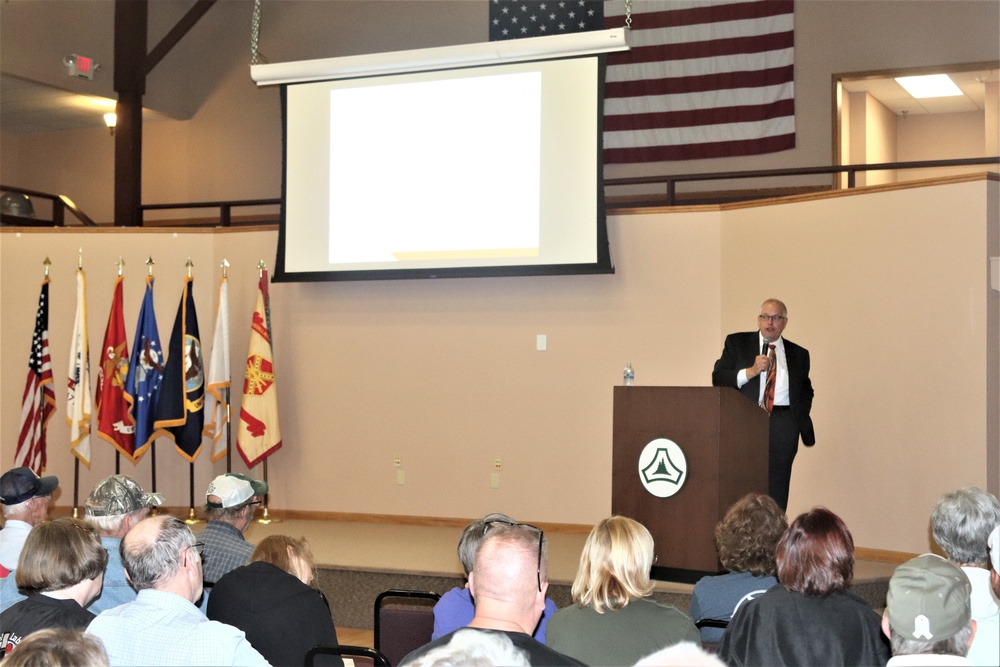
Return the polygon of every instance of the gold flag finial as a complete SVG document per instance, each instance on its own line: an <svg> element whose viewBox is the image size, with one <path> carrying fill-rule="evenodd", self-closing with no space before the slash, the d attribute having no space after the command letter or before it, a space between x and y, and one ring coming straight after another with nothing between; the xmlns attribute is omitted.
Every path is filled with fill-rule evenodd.
<svg viewBox="0 0 1000 667"><path fill-rule="evenodd" d="M83 249L84 248L80 247L78 253L79 251L78 258L78 269L82 271L83 265Z"/></svg>
<svg viewBox="0 0 1000 667"><path fill-rule="evenodd" d="M192 277L192 270L194 265L190 257L189 257L185 265L187 269L187 277L190 278Z"/></svg>
<svg viewBox="0 0 1000 667"><path fill-rule="evenodd" d="M224 258L221 262L220 265L222 269L222 275L224 279L228 277L228 268L230 264L227 259Z"/></svg>
<svg viewBox="0 0 1000 667"><path fill-rule="evenodd" d="M44 276L47 280L49 276L49 272L51 264L51 260L47 256L43 262L44 272Z"/></svg>
<svg viewBox="0 0 1000 667"><path fill-rule="evenodd" d="M153 267L155 263L152 257L150 255L145 262L147 266L148 272L148 276L151 277L153 276Z"/></svg>
<svg viewBox="0 0 1000 667"><path fill-rule="evenodd" d="M117 273L120 278L123 274L123 269L125 262L120 255L117 262Z"/></svg>
<svg viewBox="0 0 1000 667"><path fill-rule="evenodd" d="M264 270L266 270L267 266L263 260L264 259L260 259L258 264L257 267L259 271L259 277L262 278Z"/></svg>

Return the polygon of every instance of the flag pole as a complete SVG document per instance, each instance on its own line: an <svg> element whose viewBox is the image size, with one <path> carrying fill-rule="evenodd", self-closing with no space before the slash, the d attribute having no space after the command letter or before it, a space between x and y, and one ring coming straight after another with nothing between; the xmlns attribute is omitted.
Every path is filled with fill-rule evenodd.
<svg viewBox="0 0 1000 667"><path fill-rule="evenodd" d="M120 470L121 454L119 450L115 447L115 474L120 476ZM117 265L118 265L118 276L121 277L123 276L123 272L124 260L120 255Z"/></svg>
<svg viewBox="0 0 1000 667"><path fill-rule="evenodd" d="M74 453L74 474L73 497L73 507L72 518L79 518L79 464L80 462L78 457ZM79 250L78 261L78 270L82 271L83 266L82 251L82 246ZM48 267L46 267L46 272L48 271Z"/></svg>
<svg viewBox="0 0 1000 667"><path fill-rule="evenodd" d="M188 518L183 522L190 525L200 523L195 514L194 504L195 482L195 470L194 461L189 461L189 513ZM193 263L190 257L186 261L187 276L188 280L192 278ZM199 431L199 437L202 435Z"/></svg>
<svg viewBox="0 0 1000 667"><path fill-rule="evenodd" d="M256 519L257 523L263 524L280 523L283 519L269 516L269 499L270 493L265 494L262 514L260 518ZM274 336L270 329L269 303L265 303L265 307L266 327L267 325L269 335ZM266 457L263 462L263 481L268 485L268 461ZM262 258L258 264L259 278L263 279L266 266ZM273 337L270 343L273 352Z"/></svg>
<svg viewBox="0 0 1000 667"><path fill-rule="evenodd" d="M156 450L155 446L156 442L156 437L152 437L150 444L151 480L151 492L156 494L156 482L157 478L156 471ZM148 273L148 277L152 279L153 273L153 268L155 263L150 255L146 262ZM151 509L151 514L156 514L156 509L155 507ZM153 432L155 433L155 428Z"/></svg>

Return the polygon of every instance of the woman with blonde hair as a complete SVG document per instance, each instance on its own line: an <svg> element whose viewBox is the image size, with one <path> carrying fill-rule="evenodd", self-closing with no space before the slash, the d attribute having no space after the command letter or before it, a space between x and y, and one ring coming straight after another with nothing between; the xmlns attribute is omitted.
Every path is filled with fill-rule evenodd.
<svg viewBox="0 0 1000 667"><path fill-rule="evenodd" d="M642 657L682 641L700 642L700 635L690 618L672 606L660 603L648 597L653 589L649 576L654 557L652 536L642 524L624 516L614 516L595 524L585 543L578 572L572 587L574 605L557 611L548 624L547 646L590 665L632 665Z"/></svg>
<svg viewBox="0 0 1000 667"><path fill-rule="evenodd" d="M224 574L214 586L208 600L207 614L210 619L232 625L244 631L249 642L273 665L302 665L309 650L319 644L337 646L338 642L329 606L322 593L311 585L314 579L314 563L311 549L305 538L297 539L282 534L264 537L253 552L250 563Z"/></svg>
<svg viewBox="0 0 1000 667"><path fill-rule="evenodd" d="M28 596L0 614L0 655L16 650L21 640L36 631L49 628L85 629L96 616L84 608L101 592L108 555L102 545L97 530L82 520L67 517L39 524L30 531L20 555L15 575L17 587Z"/></svg>

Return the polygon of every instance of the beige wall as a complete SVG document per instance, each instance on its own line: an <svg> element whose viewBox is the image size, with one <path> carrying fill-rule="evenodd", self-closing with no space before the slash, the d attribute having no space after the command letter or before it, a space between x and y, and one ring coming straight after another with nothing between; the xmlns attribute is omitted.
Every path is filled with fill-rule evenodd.
<svg viewBox="0 0 1000 667"><path fill-rule="evenodd" d="M277 197L280 193L280 113L277 90L256 88L248 76L251 1L219 2L149 76L146 105L185 120L146 122L142 201L146 203ZM981 0L841 2L802 0L796 4L796 149L773 154L740 158L607 167L608 177L657 174L711 172L833 164L831 79L834 74L997 60L1000 56L1000 4ZM263 3L260 51L271 62L277 62L485 41L488 9L485 0L326 1L284 0ZM0 60L3 71L71 90L113 97L111 78L110 0L0 3ZM0 134L0 183L70 195L96 221L112 220L112 142L103 128L53 136ZM50 61L60 62L69 43L106 64L92 83L72 79ZM188 0L151 2L149 42L154 44L190 4ZM829 177L817 177L814 183L827 184ZM54 170L51 155L60 161Z"/></svg>
<svg viewBox="0 0 1000 667"><path fill-rule="evenodd" d="M527 520L589 524L610 512L611 396L625 362L631 362L642 385L706 385L726 332L751 329L762 298L780 296L790 307L789 337L812 351L817 447L800 452L793 478L790 513L823 503L845 516L860 546L914 552L928 550L927 516L940 493L970 483L998 491L997 294L987 288L986 257L1000 255L995 229L998 184L981 181L726 210L705 209L616 217L609 220L615 275L272 285L272 315L285 447L269 461L274 508L465 518L498 509ZM205 349L210 347L220 260L230 260L232 357L238 387L260 257L273 266L274 231L204 233L71 231L26 233L0 232L0 439L3 462L11 462L42 259L48 254L53 263L51 338L57 388L66 369L73 307L73 272L82 246L88 275L91 347L101 344L118 254L126 258L125 318L131 339L141 294L146 255L156 258L156 308L164 344L169 337L188 255L195 261L196 299ZM166 444L158 452L158 484L173 505L188 503L188 464ZM57 391L59 411L50 428L50 470L61 477L69 505L73 463L66 444L65 396ZM94 466L80 475L84 490L113 469L111 447L95 442ZM202 457L195 463L197 493L224 467ZM488 485L495 456L503 460L500 489ZM935 347L947 347L946 362L926 368ZM149 457L129 472L149 484ZM401 456L405 485L396 485L392 458ZM548 351L535 351L536 335L548 336ZM773 266L762 258L773 250Z"/></svg>

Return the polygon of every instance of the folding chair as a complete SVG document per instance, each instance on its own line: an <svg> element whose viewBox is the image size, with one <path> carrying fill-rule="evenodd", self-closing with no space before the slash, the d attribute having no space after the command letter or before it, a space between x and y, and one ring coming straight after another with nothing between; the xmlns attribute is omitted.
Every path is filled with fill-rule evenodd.
<svg viewBox="0 0 1000 667"><path fill-rule="evenodd" d="M332 663L315 660L320 656L335 656L351 658L356 667L364 667L368 665L375 667L391 667L389 661L377 650L367 647L344 645L317 645L307 652L304 663L305 667L317 667L322 664L332 664Z"/></svg>
<svg viewBox="0 0 1000 667"><path fill-rule="evenodd" d="M433 631L433 607L440 595L433 592L397 589L390 589L378 595L374 604L374 639L375 649L383 654L391 665L397 665L410 652L430 642Z"/></svg>

